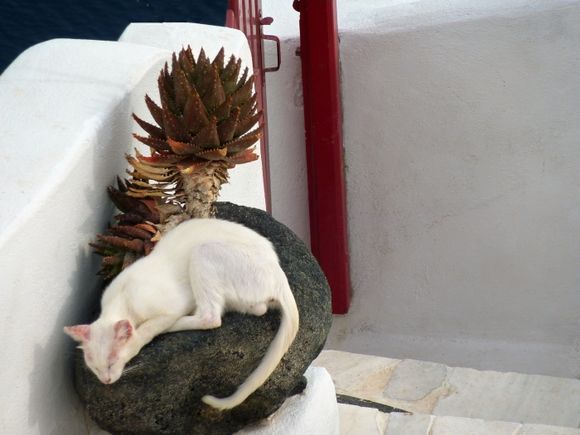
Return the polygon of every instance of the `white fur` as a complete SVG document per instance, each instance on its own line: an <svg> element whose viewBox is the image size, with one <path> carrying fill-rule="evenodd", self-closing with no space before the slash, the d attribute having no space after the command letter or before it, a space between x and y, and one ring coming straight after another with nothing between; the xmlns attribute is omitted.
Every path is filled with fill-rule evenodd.
<svg viewBox="0 0 580 435"><path fill-rule="evenodd" d="M148 343L157 335L167 332L197 329L209 329L221 326L221 318L225 311L234 311L262 316L270 307L280 308L282 315L280 328L263 359L255 370L233 395L222 399L204 395L202 401L216 408L227 409L237 406L266 381L290 346L298 330L299 316L293 295L272 244L265 238L242 225L217 219L192 219L179 225L160 240L151 254L139 260L119 274L102 295L100 317L90 325L78 325L65 328L65 332L81 343L87 365L103 383L113 383L119 379L126 364Z"/></svg>

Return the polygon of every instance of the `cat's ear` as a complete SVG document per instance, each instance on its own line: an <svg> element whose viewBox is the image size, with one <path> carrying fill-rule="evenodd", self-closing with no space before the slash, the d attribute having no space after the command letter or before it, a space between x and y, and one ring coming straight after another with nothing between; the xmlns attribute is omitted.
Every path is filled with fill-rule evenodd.
<svg viewBox="0 0 580 435"><path fill-rule="evenodd" d="M72 326L64 327L64 332L76 341L82 343L87 342L90 338L90 325L76 325Z"/></svg>
<svg viewBox="0 0 580 435"><path fill-rule="evenodd" d="M115 341L118 343L124 343L129 340L133 333L133 327L129 320L120 320L115 323L114 327L115 335Z"/></svg>

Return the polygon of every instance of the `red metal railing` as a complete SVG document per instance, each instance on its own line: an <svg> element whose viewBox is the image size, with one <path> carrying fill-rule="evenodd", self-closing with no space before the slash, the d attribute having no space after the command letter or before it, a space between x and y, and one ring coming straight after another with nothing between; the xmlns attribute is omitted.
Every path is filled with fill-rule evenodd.
<svg viewBox="0 0 580 435"><path fill-rule="evenodd" d="M277 41L279 50L279 42L276 37L269 35L263 35L262 30L262 25L266 25L272 22L272 18L262 18L261 13L261 0L229 0L226 15L226 27L235 28L244 32L248 39L253 61L253 68L255 76L255 85L257 97L258 110L263 110L263 119L264 131L262 136L260 152L263 170L266 205L267 211L271 213L271 197L270 176L268 147L267 114L265 92L265 73L271 71L276 71L279 67L269 68L264 68L263 53L263 47L262 43L263 39L273 39ZM277 59L280 60L279 54Z"/></svg>
<svg viewBox="0 0 580 435"><path fill-rule="evenodd" d="M348 253L344 169L342 143L342 128L338 60L338 39L335 0L294 0L294 7L300 14L300 53L302 64L302 75L308 175L311 240L311 248L325 273L331 287L333 312L338 314L347 313L350 303L350 281ZM278 69L264 68L262 44L263 39L277 40L278 58L280 62L279 41L276 37L262 34L261 26L272 22L270 18L261 18L261 0L229 0L226 26L240 29L246 34L251 48L259 103L266 118L266 106L264 96L265 72ZM267 203L270 208L270 175L268 163L267 136L265 131L262 147Z"/></svg>
<svg viewBox="0 0 580 435"><path fill-rule="evenodd" d="M335 0L295 0L293 6L300 14L300 55L302 63L302 75L308 178L311 239L311 248L326 275L332 290L333 313L342 314L347 312L350 304L350 281L348 251L342 131L341 107L339 77L339 61L338 38Z"/></svg>

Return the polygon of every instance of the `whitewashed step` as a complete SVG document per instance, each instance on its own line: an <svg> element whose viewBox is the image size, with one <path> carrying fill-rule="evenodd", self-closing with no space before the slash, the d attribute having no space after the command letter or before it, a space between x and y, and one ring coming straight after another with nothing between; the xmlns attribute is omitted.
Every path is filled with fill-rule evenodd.
<svg viewBox="0 0 580 435"><path fill-rule="evenodd" d="M339 404L340 426L340 435L580 435L580 429L536 424L523 424L511 422L493 421L462 417L426 415L422 414L384 413L372 408L364 408L353 405Z"/></svg>
<svg viewBox="0 0 580 435"><path fill-rule="evenodd" d="M327 368L334 382L337 394L347 395L394 407L417 414L451 417L457 417L523 424L558 426L577 430L580 426L580 380L554 377L448 367L442 364L412 360L401 360L328 350L322 352L313 364Z"/></svg>

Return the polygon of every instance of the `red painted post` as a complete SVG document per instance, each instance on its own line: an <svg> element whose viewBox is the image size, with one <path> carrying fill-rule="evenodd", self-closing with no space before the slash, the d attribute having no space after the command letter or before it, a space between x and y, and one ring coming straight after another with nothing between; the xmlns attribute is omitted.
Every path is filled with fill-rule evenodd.
<svg viewBox="0 0 580 435"><path fill-rule="evenodd" d="M332 305L334 314L342 314L347 312L350 304L350 280L348 254L347 225L342 137L342 126L339 75L339 59L338 38L335 0L294 0L294 7L300 14L300 55L302 63L302 73L309 195L311 241L312 250L326 275L332 290Z"/></svg>

